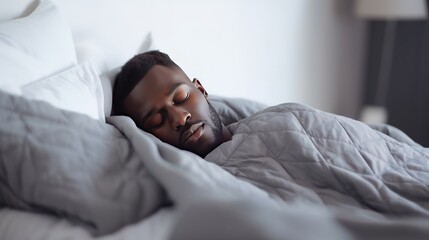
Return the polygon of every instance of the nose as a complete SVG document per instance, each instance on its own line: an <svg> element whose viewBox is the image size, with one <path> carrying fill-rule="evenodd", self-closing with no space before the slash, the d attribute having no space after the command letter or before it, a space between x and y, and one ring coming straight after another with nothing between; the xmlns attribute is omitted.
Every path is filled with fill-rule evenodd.
<svg viewBox="0 0 429 240"><path fill-rule="evenodd" d="M172 126L174 130L179 131L187 122L191 118L191 114L187 111L184 109L176 107L172 107L170 111L171 120Z"/></svg>

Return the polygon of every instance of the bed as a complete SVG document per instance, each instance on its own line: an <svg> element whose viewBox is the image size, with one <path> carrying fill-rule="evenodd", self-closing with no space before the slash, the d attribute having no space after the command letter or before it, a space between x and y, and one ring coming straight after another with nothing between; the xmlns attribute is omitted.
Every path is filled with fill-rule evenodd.
<svg viewBox="0 0 429 240"><path fill-rule="evenodd" d="M4 20L0 23L0 64L1 68L0 91L0 239L14 240L33 239L314 239L427 239L429 235L429 150L418 145L399 130L387 125L372 126L296 103L288 103L268 108L264 105L251 100L211 96L209 100L229 129L235 133L232 141L222 145L203 159L192 153L175 148L138 129L129 117L112 115L112 85L122 63L135 54L157 48L151 34L147 31L132 39L129 44L112 49L109 57L101 50L111 48L117 43L105 41L100 45L85 34L85 24L79 20L70 22L70 16L78 11L78 5L66 0L30 2L21 17Z"/></svg>

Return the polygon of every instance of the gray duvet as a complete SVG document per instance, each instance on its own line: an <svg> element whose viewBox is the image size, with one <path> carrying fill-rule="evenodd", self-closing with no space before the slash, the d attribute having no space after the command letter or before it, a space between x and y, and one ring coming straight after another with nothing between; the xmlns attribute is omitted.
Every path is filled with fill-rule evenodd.
<svg viewBox="0 0 429 240"><path fill-rule="evenodd" d="M108 125L76 113L59 110L47 104L28 100L0 92L0 202L4 205L31 211L49 212L79 223L96 235L104 235L145 218L170 202L177 208L174 226L170 235L170 239L374 239L387 237L391 239L427 239L429 233L428 204L428 152L399 132L393 131L398 141L361 123L315 110L301 105L284 105L269 109L231 126L235 134L232 140L224 144L207 156L208 162L191 153L174 148L139 130L129 117L109 117Z"/></svg>
<svg viewBox="0 0 429 240"><path fill-rule="evenodd" d="M269 193L274 197L287 201L296 201L323 205L370 209L383 213L403 215L418 215L429 216L429 149L421 147L399 131L391 131L395 139L360 122L347 118L323 112L301 104L290 103L269 108L235 124L228 126L234 134L232 141L223 144L208 155L206 159L217 164L237 177L252 183Z"/></svg>

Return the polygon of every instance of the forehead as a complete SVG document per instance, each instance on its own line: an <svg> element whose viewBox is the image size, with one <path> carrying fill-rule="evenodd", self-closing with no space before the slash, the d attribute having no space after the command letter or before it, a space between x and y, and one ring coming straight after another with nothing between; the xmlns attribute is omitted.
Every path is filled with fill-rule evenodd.
<svg viewBox="0 0 429 240"><path fill-rule="evenodd" d="M160 65L154 65L139 82L130 93L126 98L124 102L124 107L127 113L129 109L135 109L138 104L141 108L143 104L151 104L155 101L157 101L161 98L166 96L173 85L183 82L189 84L190 80L182 70L176 67L167 67Z"/></svg>
<svg viewBox="0 0 429 240"><path fill-rule="evenodd" d="M167 87L175 84L179 82L184 82L185 80L189 81L189 80L185 73L180 69L176 67L168 67L160 65L154 65L139 82L136 86L131 92L131 94L134 90L143 88L150 91L156 88L163 87Z"/></svg>

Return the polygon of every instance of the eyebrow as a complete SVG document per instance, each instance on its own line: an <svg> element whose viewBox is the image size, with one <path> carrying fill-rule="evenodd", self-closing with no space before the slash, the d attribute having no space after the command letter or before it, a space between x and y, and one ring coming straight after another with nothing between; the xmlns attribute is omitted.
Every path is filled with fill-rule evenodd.
<svg viewBox="0 0 429 240"><path fill-rule="evenodd" d="M171 96L177 88L183 84L185 84L184 82L181 82L173 84L169 91L167 92L166 96ZM149 117L154 112L154 108L152 108L142 119L142 128Z"/></svg>
<svg viewBox="0 0 429 240"><path fill-rule="evenodd" d="M170 89L166 95L169 96L173 94L173 92L181 85L186 83L183 82L178 82L180 83L175 83Z"/></svg>

